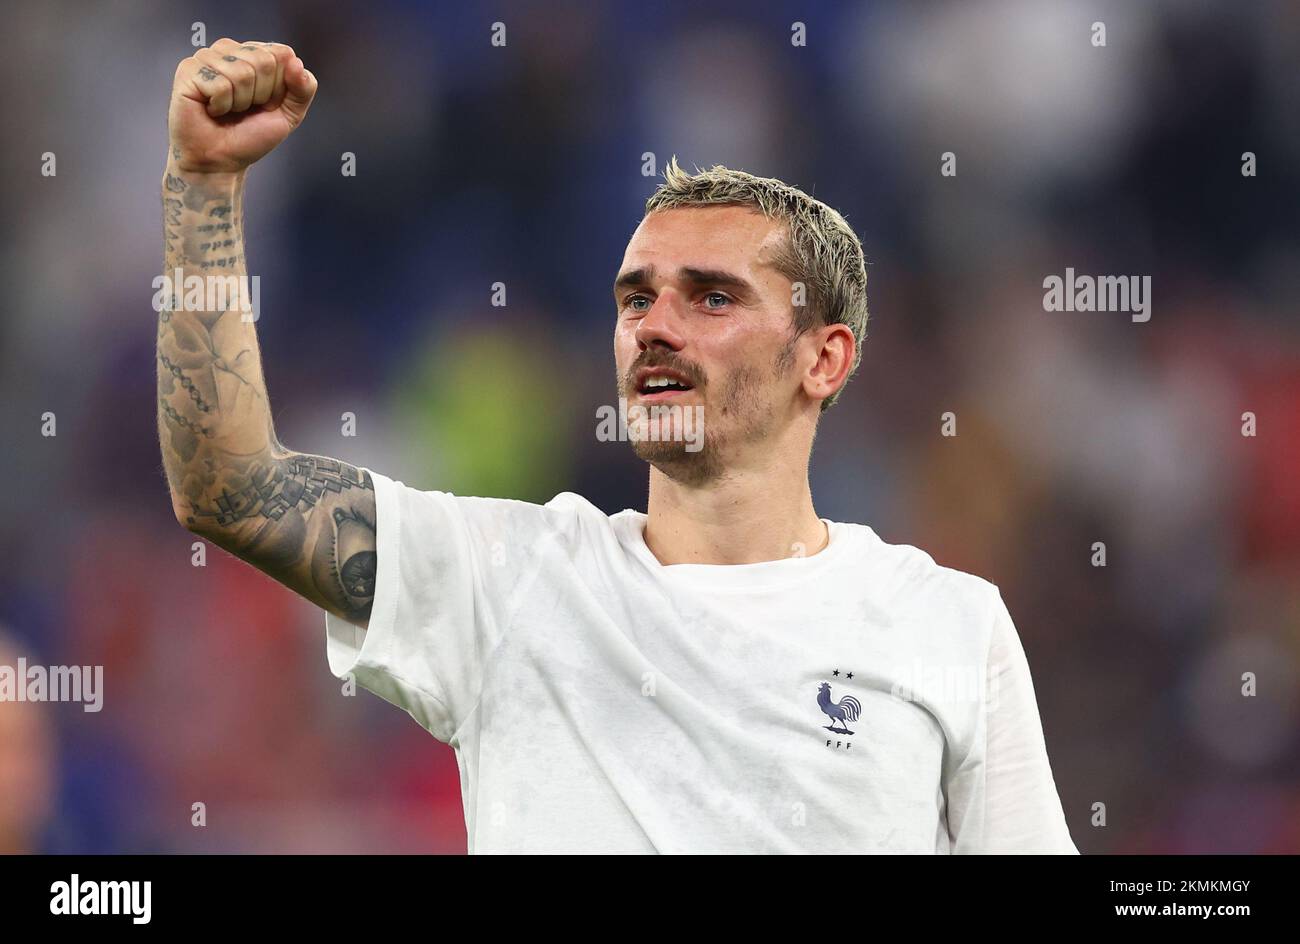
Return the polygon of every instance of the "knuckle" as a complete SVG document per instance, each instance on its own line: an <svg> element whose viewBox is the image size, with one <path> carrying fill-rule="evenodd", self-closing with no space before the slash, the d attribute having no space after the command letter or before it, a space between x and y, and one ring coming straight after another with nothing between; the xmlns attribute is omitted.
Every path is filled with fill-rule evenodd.
<svg viewBox="0 0 1300 944"><path fill-rule="evenodd" d="M238 47L244 60L250 62L259 71L266 71L268 65L274 69L274 57L265 49L253 45L245 44Z"/></svg>
<svg viewBox="0 0 1300 944"><path fill-rule="evenodd" d="M236 81L244 82L252 80L256 75L256 69L247 61L234 57L225 57L224 65L228 75Z"/></svg>

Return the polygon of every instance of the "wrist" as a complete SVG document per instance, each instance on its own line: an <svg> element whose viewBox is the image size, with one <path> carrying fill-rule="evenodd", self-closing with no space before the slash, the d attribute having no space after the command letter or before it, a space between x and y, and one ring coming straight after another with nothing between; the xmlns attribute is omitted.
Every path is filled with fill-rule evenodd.
<svg viewBox="0 0 1300 944"><path fill-rule="evenodd" d="M169 158L162 179L162 189L166 192L176 193L195 188L216 194L236 191L242 189L246 175L246 169L234 171L200 170L174 158Z"/></svg>

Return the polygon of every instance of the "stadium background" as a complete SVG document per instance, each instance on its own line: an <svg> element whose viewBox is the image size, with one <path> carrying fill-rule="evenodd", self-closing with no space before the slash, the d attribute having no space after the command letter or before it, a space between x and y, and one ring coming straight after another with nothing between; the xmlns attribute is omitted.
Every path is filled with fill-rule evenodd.
<svg viewBox="0 0 1300 944"><path fill-rule="evenodd" d="M455 757L401 712L365 692L348 699L326 667L321 613L213 547L204 569L191 566L191 537L172 520L155 441L152 279L161 267L159 188L170 77L200 20L208 36L289 41L322 83L306 126L251 173L245 211L250 272L262 276L261 345L279 436L294 449L338 456L423 487L541 501L572 489L609 511L645 505L645 471L626 445L595 440L595 408L613 401L611 281L654 180L641 175L644 155L734 166L798 184L844 212L868 250L871 320L861 370L821 428L811 478L820 514L861 523L1001 585L1029 655L1057 784L1079 849L1098 852L1300 852L1300 473L1299 8L1290 3L836 3L424 4L393 1L331 7L305 3L23 3L8 6L0 254L8 303L0 323L5 485L0 491L0 626L6 652L42 664L103 664L105 710L87 714L76 705L0 705L0 841L7 851L463 851L465 844ZM1043 311L1041 280L1070 266L1081 274L1152 275L1153 317ZM1258 673L1258 697L1240 696L1243 671ZM938 435L945 410L959 418L956 438ZM1258 437L1240 435L1242 412L1258 415ZM507 283L508 306L491 307L490 285ZM493 21L506 22L507 47L489 45ZM943 151L957 154L957 177L939 175ZM1242 177L1242 152L1257 154L1258 177ZM43 412L57 414L57 437L40 436ZM343 412L356 413L357 437L339 435ZM192 803L206 803L207 827L191 827ZM45 151L57 154L57 177L40 176ZM356 154L357 176L340 175L341 153ZM806 23L807 46L790 44L792 22ZM1107 567L1090 565L1095 541L1107 544ZM1106 23L1106 47L1090 44L1094 21ZM1096 802L1106 803L1107 826L1090 825Z"/></svg>

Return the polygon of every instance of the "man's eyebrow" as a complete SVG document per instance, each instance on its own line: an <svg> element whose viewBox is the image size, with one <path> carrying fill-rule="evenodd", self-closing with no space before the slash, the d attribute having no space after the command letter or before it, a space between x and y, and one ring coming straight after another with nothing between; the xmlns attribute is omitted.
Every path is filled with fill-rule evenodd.
<svg viewBox="0 0 1300 944"><path fill-rule="evenodd" d="M689 282L698 286L708 285L730 288L742 293L751 293L755 291L754 287L749 281L735 274L721 270L706 270L687 267L679 269L678 276L680 280Z"/></svg>
<svg viewBox="0 0 1300 944"><path fill-rule="evenodd" d="M699 286L716 286L734 289L738 292L751 294L755 292L754 286L744 278L726 271L683 267L678 270L677 280ZM624 289L646 287L654 280L654 267L644 267L623 272L617 278L614 284L615 294Z"/></svg>
<svg viewBox="0 0 1300 944"><path fill-rule="evenodd" d="M622 289L648 286L654 277L654 268L651 266L625 271L616 278L613 289L615 295Z"/></svg>

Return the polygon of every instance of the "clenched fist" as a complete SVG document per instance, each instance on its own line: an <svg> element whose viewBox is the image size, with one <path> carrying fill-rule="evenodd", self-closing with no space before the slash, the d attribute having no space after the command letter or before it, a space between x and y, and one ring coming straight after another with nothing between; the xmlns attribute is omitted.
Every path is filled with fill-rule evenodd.
<svg viewBox="0 0 1300 944"><path fill-rule="evenodd" d="M174 77L168 123L172 158L180 170L207 173L239 172L269 153L303 121L317 89L317 81L289 46L277 43L239 42L223 38L180 63Z"/></svg>

